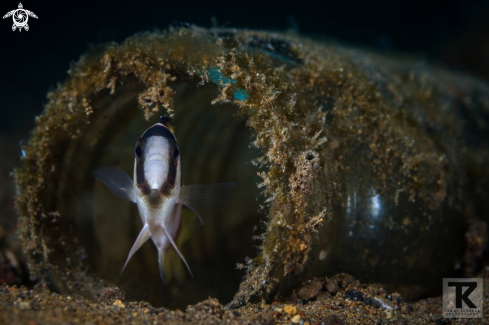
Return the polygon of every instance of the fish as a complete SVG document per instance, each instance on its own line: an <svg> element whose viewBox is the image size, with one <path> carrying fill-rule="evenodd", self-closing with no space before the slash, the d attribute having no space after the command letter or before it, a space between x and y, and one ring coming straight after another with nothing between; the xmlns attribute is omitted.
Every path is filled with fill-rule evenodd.
<svg viewBox="0 0 489 325"><path fill-rule="evenodd" d="M223 210L232 199L236 191L237 185L231 182L183 186L182 181L182 173L179 147L175 136L171 129L171 120L165 116L161 116L159 122L148 128L137 141L134 148L134 164L133 181L125 171L115 167L102 167L92 172L94 177L105 184L113 195L118 198L136 203L143 226L129 253L121 272L123 272L131 258L150 237L158 250L158 258L160 277L165 284L164 267L168 262L168 251L173 248L186 266L192 278L192 272L187 262L175 243L177 238L181 222L182 206L186 206L195 213L202 225L207 217Z"/></svg>

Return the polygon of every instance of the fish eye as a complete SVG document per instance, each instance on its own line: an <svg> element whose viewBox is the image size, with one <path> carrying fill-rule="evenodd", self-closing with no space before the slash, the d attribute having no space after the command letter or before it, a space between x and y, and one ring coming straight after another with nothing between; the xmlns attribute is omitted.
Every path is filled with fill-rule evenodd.
<svg viewBox="0 0 489 325"><path fill-rule="evenodd" d="M174 158L176 159L179 154L179 150L180 149L176 148L174 150Z"/></svg>
<svg viewBox="0 0 489 325"><path fill-rule="evenodd" d="M140 146L138 145L140 144L138 144L135 149L135 155L138 160L140 160L142 155L142 151Z"/></svg>

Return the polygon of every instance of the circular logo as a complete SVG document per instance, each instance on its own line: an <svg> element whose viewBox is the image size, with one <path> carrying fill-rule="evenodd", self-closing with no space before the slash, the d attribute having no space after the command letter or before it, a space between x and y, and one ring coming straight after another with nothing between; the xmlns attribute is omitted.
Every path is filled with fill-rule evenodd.
<svg viewBox="0 0 489 325"><path fill-rule="evenodd" d="M37 19L38 17L31 11L23 9L23 7L22 3L19 3L18 8L10 11L2 17L4 19L8 17L12 16L13 20L12 30L14 31L18 28L19 32L24 28L27 32L29 29L29 27L27 23L28 21L29 16Z"/></svg>
<svg viewBox="0 0 489 325"><path fill-rule="evenodd" d="M15 25L19 28L23 28L27 23L28 19L28 15L25 10L21 9L17 9L13 15L13 20Z"/></svg>

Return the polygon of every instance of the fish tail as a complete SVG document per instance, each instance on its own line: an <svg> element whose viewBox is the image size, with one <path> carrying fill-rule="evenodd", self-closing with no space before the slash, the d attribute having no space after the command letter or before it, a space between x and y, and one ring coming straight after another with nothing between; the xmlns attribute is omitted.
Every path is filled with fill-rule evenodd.
<svg viewBox="0 0 489 325"><path fill-rule="evenodd" d="M173 254L175 257L172 259L174 262L172 270L175 277L179 285L183 285L185 283L186 277L186 270L182 261L179 257L174 250L172 250Z"/></svg>
<svg viewBox="0 0 489 325"><path fill-rule="evenodd" d="M186 278L185 273L185 268L183 263L176 251L170 247L165 250L158 249L159 255L159 266L160 276L165 284L170 283L174 277L176 279L177 283L181 285L185 283Z"/></svg>
<svg viewBox="0 0 489 325"><path fill-rule="evenodd" d="M167 284L167 281L171 281L172 274L166 270L168 269L164 266L168 264L168 256L166 253L167 250L158 248L158 259L160 276L162 280L165 285Z"/></svg>

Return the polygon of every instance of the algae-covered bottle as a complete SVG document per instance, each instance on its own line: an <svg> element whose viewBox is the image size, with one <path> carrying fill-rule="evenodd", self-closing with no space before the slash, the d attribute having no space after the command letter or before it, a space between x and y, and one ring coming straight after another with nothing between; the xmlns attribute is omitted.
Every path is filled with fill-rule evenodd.
<svg viewBox="0 0 489 325"><path fill-rule="evenodd" d="M24 149L23 164L15 170L20 233L32 276L44 280L53 290L95 296L105 284L118 284L129 296L169 307L181 307L212 296L235 306L283 295L305 279L347 272L365 282L378 282L411 298L437 294L443 277L474 275L484 263L485 235L481 231L489 216L485 201L489 193L489 87L484 82L409 59L399 59L355 49L315 42L296 35L236 30L210 30L193 27L134 35L123 43L107 45L84 55L70 70L68 79L48 95L49 101ZM119 279L126 256L141 227L136 206L116 200L89 173L100 166L117 166L132 175L134 141L164 113L173 116L182 161L183 185L229 181L238 183L238 192L230 207L206 222L201 229L193 212L184 210L178 243L196 277L186 279L181 265L175 264L174 280L166 286L159 281L156 253L149 245L143 246ZM246 272L235 270L237 262Z"/></svg>

